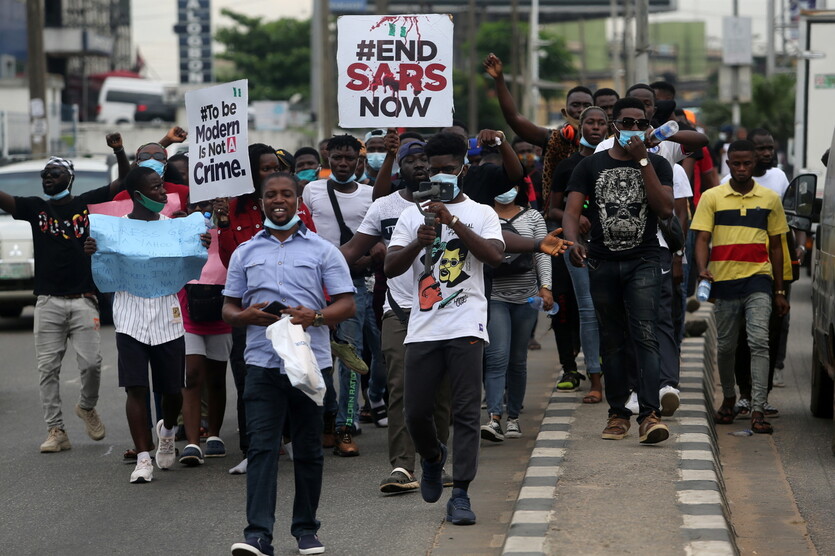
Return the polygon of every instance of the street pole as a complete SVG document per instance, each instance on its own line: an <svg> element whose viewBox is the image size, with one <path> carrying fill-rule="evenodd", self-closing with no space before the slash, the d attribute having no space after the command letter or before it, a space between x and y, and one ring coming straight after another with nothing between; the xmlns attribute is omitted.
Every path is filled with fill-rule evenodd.
<svg viewBox="0 0 835 556"><path fill-rule="evenodd" d="M739 98L740 90L740 73L738 64L731 67L732 75L732 92L733 96L732 109L732 124L736 130L741 124L741 114ZM733 17L739 17L739 5L738 0L733 0Z"/></svg>
<svg viewBox="0 0 835 556"><path fill-rule="evenodd" d="M334 122L333 99L332 92L335 88L333 84L333 59L329 35L329 0L314 0L313 7L311 42L311 53L313 69L311 73L311 105L316 115L316 123L317 141L330 137L335 126Z"/></svg>
<svg viewBox="0 0 835 556"><path fill-rule="evenodd" d="M539 77L539 59L538 55L539 43L538 26L539 28L539 0L531 0L529 24L528 55L528 78L526 94L527 102L526 115L530 121L536 122L539 97L538 85Z"/></svg>
<svg viewBox="0 0 835 556"><path fill-rule="evenodd" d="M43 39L44 17L42 0L27 0L27 42L28 54L27 71L29 83L30 111L30 138L32 154L34 158L43 158L47 152L48 123L46 111L46 63Z"/></svg>
<svg viewBox="0 0 835 556"><path fill-rule="evenodd" d="M624 88L620 85L622 69L621 58L621 43L617 32L618 22L618 0L610 0L610 19L612 27L611 56L611 60L613 89L622 91Z"/></svg>
<svg viewBox="0 0 835 556"><path fill-rule="evenodd" d="M473 71L468 72L468 117L467 124L469 129L473 134L478 128L478 100L477 89L480 72L474 69L478 67L476 37L477 28L476 23L476 0L469 0L468 7L468 16L469 64Z"/></svg>
<svg viewBox="0 0 835 556"><path fill-rule="evenodd" d="M775 72L775 0L767 0L767 25L766 58L766 76L769 77L773 76Z"/></svg>
<svg viewBox="0 0 835 556"><path fill-rule="evenodd" d="M315 116L316 141L323 139L325 137L322 125L322 95L323 83L321 79L320 67L322 59L322 45L321 38L323 34L321 27L321 22L322 0L313 0L313 10L311 20L311 62L310 83L311 97L310 101L312 114Z"/></svg>
<svg viewBox="0 0 835 556"><path fill-rule="evenodd" d="M649 83L649 52L650 46L648 20L648 4L649 0L635 0L636 6L636 36L635 59L635 75L633 83Z"/></svg>
<svg viewBox="0 0 835 556"><path fill-rule="evenodd" d="M511 33L512 37L511 46L511 63L513 70L512 74L513 79L511 85L511 90L513 98L519 101L520 97L521 64L521 60L519 44L521 39L519 35L518 10L518 4L519 0L512 0L511 5Z"/></svg>
<svg viewBox="0 0 835 556"><path fill-rule="evenodd" d="M625 70L624 81L624 89L635 83L635 70L634 47L635 43L632 26L632 21L634 17L634 5L632 0L624 0L625 3L623 21L623 41Z"/></svg>

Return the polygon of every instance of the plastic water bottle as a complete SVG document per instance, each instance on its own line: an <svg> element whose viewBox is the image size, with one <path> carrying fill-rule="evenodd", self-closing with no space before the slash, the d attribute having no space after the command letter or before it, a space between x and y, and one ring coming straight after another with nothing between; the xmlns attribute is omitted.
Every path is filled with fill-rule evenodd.
<svg viewBox="0 0 835 556"><path fill-rule="evenodd" d="M677 122L671 119L659 127L653 130L651 137L660 142L668 139L679 131L679 126Z"/></svg>
<svg viewBox="0 0 835 556"><path fill-rule="evenodd" d="M544 299L540 296L535 296L533 297L529 297L527 300L531 307L539 311L539 310L544 311ZM559 305L555 302L554 302L551 310L545 312L548 316L552 316L558 313L559 309Z"/></svg>
<svg viewBox="0 0 835 556"><path fill-rule="evenodd" d="M209 230L213 229L217 226L216 225L213 219L213 213L211 212L204 212L203 215L204 216L205 224Z"/></svg>
<svg viewBox="0 0 835 556"><path fill-rule="evenodd" d="M701 302L707 301L710 295L711 285L711 281L704 279L699 282L697 290L697 299Z"/></svg>

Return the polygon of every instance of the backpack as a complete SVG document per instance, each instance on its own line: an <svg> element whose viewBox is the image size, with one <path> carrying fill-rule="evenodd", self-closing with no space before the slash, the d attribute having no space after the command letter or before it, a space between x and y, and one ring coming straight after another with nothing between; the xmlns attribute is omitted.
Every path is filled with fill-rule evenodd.
<svg viewBox="0 0 835 556"><path fill-rule="evenodd" d="M498 278L507 277L526 273L534 269L534 260L533 253L509 253L505 252L503 261L499 267L493 269L493 277ZM503 231L508 231L519 235L512 223L529 209L525 208L515 216L509 220L500 224Z"/></svg>

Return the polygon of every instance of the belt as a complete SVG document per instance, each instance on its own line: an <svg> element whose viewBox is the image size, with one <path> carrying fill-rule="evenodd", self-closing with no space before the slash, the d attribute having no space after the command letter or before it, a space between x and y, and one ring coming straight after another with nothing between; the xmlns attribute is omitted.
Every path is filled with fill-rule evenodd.
<svg viewBox="0 0 835 556"><path fill-rule="evenodd" d="M97 294L88 292L86 293L73 294L65 295L55 295L52 297L58 297L60 298L71 299L88 298L95 299Z"/></svg>

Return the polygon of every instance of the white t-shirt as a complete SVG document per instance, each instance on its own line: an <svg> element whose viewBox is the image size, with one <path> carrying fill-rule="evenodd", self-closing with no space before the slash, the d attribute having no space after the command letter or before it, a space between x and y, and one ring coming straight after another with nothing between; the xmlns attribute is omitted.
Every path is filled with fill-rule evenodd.
<svg viewBox="0 0 835 556"><path fill-rule="evenodd" d="M489 341L487 330L487 303L484 284L484 264L469 252L461 252L465 248L455 232L446 226L441 226L441 237L436 239L433 250L432 280L429 285L419 283L424 270L423 258L425 251L418 256L405 274L411 278L411 290L418 293L414 297L405 343L433 341L472 336ZM464 202L446 204L449 212L475 233L485 239L496 239L504 245L498 216L492 207L474 202L465 196ZM415 206L403 210L389 245L405 247L415 239L419 226L424 223L424 218Z"/></svg>
<svg viewBox="0 0 835 556"><path fill-rule="evenodd" d="M342 244L340 230L327 190L327 179L321 179L309 183L305 186L302 196L303 201L309 209L319 235L337 247ZM373 188L367 185L357 183L357 189L351 193L342 193L335 189L335 193L345 224L352 232L356 232L372 202L372 194Z"/></svg>
<svg viewBox="0 0 835 556"><path fill-rule="evenodd" d="M646 150L649 152L663 157L673 166L678 162L684 159L686 156L682 149L681 145L672 141L662 141L658 145ZM603 140L595 147L595 152L599 152L611 148L614 144L615 136Z"/></svg>
<svg viewBox="0 0 835 556"><path fill-rule="evenodd" d="M678 164L673 164L673 187L674 199L688 198L693 196L691 184L690 183L686 172L682 166ZM663 247L669 247L659 227L657 234L659 244Z"/></svg>
<svg viewBox="0 0 835 556"><path fill-rule="evenodd" d="M764 175L759 177L755 176L753 178L755 182L775 192L779 196L781 203L784 195L789 185L789 181L784 173L781 169L774 167L767 170ZM732 175L728 174L723 177L720 183L724 184L730 181Z"/></svg>
<svg viewBox="0 0 835 556"><path fill-rule="evenodd" d="M367 212L365 217L356 232L376 237L381 237L384 243L388 247L398 220L404 210L415 206L413 202L407 201L398 191L375 200ZM412 286L412 275L408 272L399 276L387 279L387 286L394 300L402 309L407 310L411 309L415 291ZM387 295L383 307L386 312L391 309Z"/></svg>

